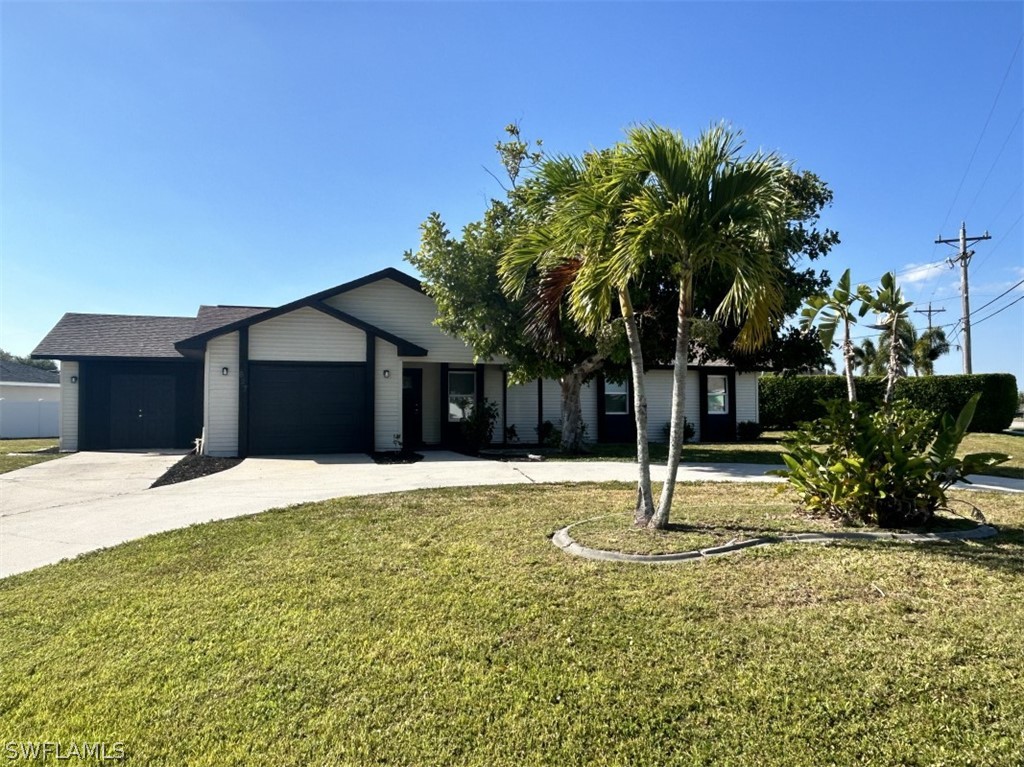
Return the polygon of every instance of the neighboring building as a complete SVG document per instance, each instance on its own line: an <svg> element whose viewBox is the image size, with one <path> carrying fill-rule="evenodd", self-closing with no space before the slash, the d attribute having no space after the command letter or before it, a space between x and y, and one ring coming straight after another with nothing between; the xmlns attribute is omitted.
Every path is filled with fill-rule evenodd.
<svg viewBox="0 0 1024 767"><path fill-rule="evenodd" d="M202 306L195 318L66 314L35 349L33 357L61 359L61 450L191 447L201 435L204 453L217 456L337 453L435 446L458 447L461 437L460 423L470 403L491 400L500 408L494 442L506 441L506 427L514 427L520 443L536 442L539 423L561 421L559 384L543 380L523 386L509 386L500 359L477 364L469 346L435 327L436 307L415 278L394 269L388 269L276 308ZM692 367L688 372L688 419L705 440L735 440L737 421L758 420L757 374L737 374L731 367ZM633 439L632 403L627 386L598 379L584 389L582 400L589 439L623 441ZM654 370L647 374L651 436L658 440L670 413L671 370Z"/></svg>
<svg viewBox="0 0 1024 767"><path fill-rule="evenodd" d="M0 439L33 438L49 438L58 436L59 429L58 425L60 390L58 371L50 371L13 361L0 361Z"/></svg>

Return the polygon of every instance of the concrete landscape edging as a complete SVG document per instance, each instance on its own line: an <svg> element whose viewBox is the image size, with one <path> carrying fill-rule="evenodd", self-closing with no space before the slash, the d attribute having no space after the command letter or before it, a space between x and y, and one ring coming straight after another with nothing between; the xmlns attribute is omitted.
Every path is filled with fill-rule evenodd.
<svg viewBox="0 0 1024 767"><path fill-rule="evenodd" d="M635 554L591 548L579 544L569 532L573 528L604 517L596 517L571 524L556 531L551 538L552 543L566 553L589 560L659 564L699 561L710 557L726 555L745 549L783 543L831 543L855 540L894 541L912 543L976 540L991 538L999 533L995 527L979 523L974 529L928 533L848 532L824 533L801 533L755 538L703 549L665 554Z"/></svg>

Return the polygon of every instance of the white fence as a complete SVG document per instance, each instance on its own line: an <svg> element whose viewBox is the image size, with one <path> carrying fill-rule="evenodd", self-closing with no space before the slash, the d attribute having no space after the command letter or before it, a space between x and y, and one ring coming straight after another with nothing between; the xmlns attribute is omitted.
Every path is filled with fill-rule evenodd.
<svg viewBox="0 0 1024 767"><path fill-rule="evenodd" d="M44 438L57 437L59 433L59 403L52 401L25 402L0 399L0 439L31 438Z"/></svg>

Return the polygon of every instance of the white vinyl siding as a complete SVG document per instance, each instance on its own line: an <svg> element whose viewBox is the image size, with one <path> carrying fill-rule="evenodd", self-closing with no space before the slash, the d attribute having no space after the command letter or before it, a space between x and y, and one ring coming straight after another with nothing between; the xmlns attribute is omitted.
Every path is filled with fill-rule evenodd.
<svg viewBox="0 0 1024 767"><path fill-rule="evenodd" d="M73 452L78 450L79 396L79 383L71 383L71 377L79 377L79 363L74 361L62 361L60 365L60 408L59 443L61 452Z"/></svg>
<svg viewBox="0 0 1024 767"><path fill-rule="evenodd" d="M502 421L503 403L503 373L500 367L488 364L485 368L484 381L484 398L495 404L497 408L498 417L495 425L492 439L493 443L502 443L504 438L504 430Z"/></svg>
<svg viewBox="0 0 1024 767"><path fill-rule="evenodd" d="M363 362L366 358L366 335L363 331L310 307L304 307L251 326L249 333L249 359L253 361Z"/></svg>
<svg viewBox="0 0 1024 767"><path fill-rule="evenodd" d="M462 340L442 333L433 323L438 313L433 299L418 291L389 279L383 279L326 299L325 303L428 350L430 361L454 363L474 363L474 353Z"/></svg>
<svg viewBox="0 0 1024 767"><path fill-rule="evenodd" d="M204 453L213 456L238 456L239 368L239 335L237 331L229 334L211 339L207 344L205 359L204 382ZM228 368L228 375L223 375L222 368Z"/></svg>
<svg viewBox="0 0 1024 767"><path fill-rule="evenodd" d="M509 385L507 395L507 426L514 426L519 442L528 444L537 442L537 383L535 379L521 385Z"/></svg>
<svg viewBox="0 0 1024 767"><path fill-rule="evenodd" d="M557 380L551 379L544 379L543 384L543 421L550 421L557 429L561 429L562 419L561 385Z"/></svg>
<svg viewBox="0 0 1024 767"><path fill-rule="evenodd" d="M736 420L737 424L747 421L759 422L758 380L760 373L743 373L736 375Z"/></svg>
<svg viewBox="0 0 1024 767"><path fill-rule="evenodd" d="M664 443L668 441L666 426L670 423L672 403L673 370L651 370L645 375L646 391L648 403L648 432L650 441ZM694 370L688 370L686 374L685 407L684 415L687 422L692 425L695 431L694 441L699 441L700 433L699 374Z"/></svg>
<svg viewBox="0 0 1024 767"><path fill-rule="evenodd" d="M375 364L374 379L375 401L375 423L374 427L375 449L379 451L389 451L399 449L395 443L396 435L401 439L402 431L402 365L397 355L396 347L391 343L378 338L375 344ZM385 370L389 370L389 377L385 378L383 374Z"/></svg>

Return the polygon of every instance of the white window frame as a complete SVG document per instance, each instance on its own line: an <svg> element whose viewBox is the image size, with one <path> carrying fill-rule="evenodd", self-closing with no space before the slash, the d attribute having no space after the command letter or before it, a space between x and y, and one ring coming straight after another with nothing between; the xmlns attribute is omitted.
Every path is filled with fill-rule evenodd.
<svg viewBox="0 0 1024 767"><path fill-rule="evenodd" d="M627 379L621 382L614 382L606 379L604 383L604 391L603 395L604 407L604 411L606 415L629 415L629 383ZM608 408L608 395L622 396L624 404L621 410L617 409L613 410Z"/></svg>
<svg viewBox="0 0 1024 767"><path fill-rule="evenodd" d="M465 420L476 405L476 393L477 378L475 370L449 370L447 383L448 411L448 422L460 422ZM471 377L472 385L472 393L468 394L460 393L453 395L452 390L452 383L453 377L467 377ZM457 397L459 402L452 401Z"/></svg>
<svg viewBox="0 0 1024 767"><path fill-rule="evenodd" d="M729 415L729 376L724 374L720 375L707 375L706 380L707 381L705 399L705 412L709 415ZM722 410L711 410L711 394L721 392L722 402ZM722 383L722 389L712 389L712 381L719 378Z"/></svg>

